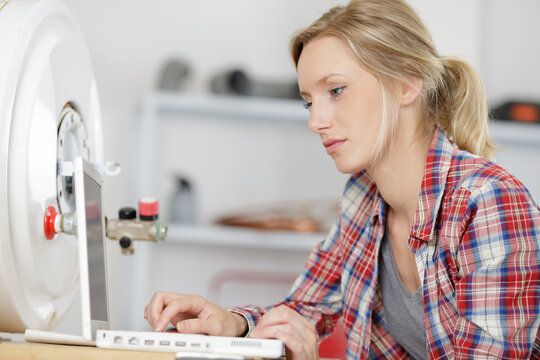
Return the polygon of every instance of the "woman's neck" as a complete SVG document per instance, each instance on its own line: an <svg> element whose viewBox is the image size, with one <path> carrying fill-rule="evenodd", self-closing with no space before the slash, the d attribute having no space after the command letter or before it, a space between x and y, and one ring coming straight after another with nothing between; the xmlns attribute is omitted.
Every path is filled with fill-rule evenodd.
<svg viewBox="0 0 540 360"><path fill-rule="evenodd" d="M418 198L424 174L424 169L431 138L422 138L417 135L416 121L407 121L407 119L401 119L401 124L409 124L400 126L391 150L386 152L384 156L377 162L376 166L368 171L370 175L375 182L383 198L389 207L389 215L396 221L410 228L414 217L417 206Z"/></svg>

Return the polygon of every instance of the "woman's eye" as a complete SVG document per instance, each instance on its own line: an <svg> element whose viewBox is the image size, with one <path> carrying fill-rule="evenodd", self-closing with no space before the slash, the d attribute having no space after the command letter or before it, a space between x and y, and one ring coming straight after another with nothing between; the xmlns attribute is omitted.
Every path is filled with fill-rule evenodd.
<svg viewBox="0 0 540 360"><path fill-rule="evenodd" d="M310 102L305 102L304 104L304 108L308 110L311 110L312 103Z"/></svg>
<svg viewBox="0 0 540 360"><path fill-rule="evenodd" d="M335 88L330 90L331 95L335 97L336 96L340 95L344 89L345 87L343 86L341 87Z"/></svg>

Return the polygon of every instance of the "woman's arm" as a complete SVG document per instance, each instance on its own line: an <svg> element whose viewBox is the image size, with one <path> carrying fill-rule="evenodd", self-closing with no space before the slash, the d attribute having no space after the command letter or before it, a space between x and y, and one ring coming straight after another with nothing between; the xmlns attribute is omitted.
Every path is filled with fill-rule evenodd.
<svg viewBox="0 0 540 360"><path fill-rule="evenodd" d="M181 332L231 336L253 335L262 338L278 338L286 345L287 357L293 360L311 360L318 359L318 334L330 333L334 327L341 310L341 292L340 288L341 266L341 257L337 241L339 237L339 222L332 230L328 238L314 249L308 260L305 271L297 280L290 294L284 302L268 307L238 307L227 311L199 296L161 292L156 293L145 309L145 318L156 331L163 331L170 322Z"/></svg>
<svg viewBox="0 0 540 360"><path fill-rule="evenodd" d="M249 333L268 311L283 305L299 313L314 324L319 335L325 335L331 333L341 312L341 272L343 268L341 250L339 241L340 225L338 220L325 240L316 246L308 258L303 273L297 278L290 293L283 302L267 307L250 306L232 308L231 311L243 315L249 324Z"/></svg>
<svg viewBox="0 0 540 360"><path fill-rule="evenodd" d="M521 359L529 358L540 324L540 213L537 205L524 188L503 182L489 184L471 194L467 205L468 221L467 226L457 250L460 278L455 287L459 318L455 325L453 341L456 359L491 358Z"/></svg>

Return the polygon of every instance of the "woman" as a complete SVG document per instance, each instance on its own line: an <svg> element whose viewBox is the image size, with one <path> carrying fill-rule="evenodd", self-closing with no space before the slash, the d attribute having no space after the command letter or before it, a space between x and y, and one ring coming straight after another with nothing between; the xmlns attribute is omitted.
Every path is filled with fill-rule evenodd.
<svg viewBox="0 0 540 360"><path fill-rule="evenodd" d="M488 159L493 151L487 132L487 105L482 83L472 68L458 59L439 56L425 27L412 9L401 0L352 0L348 6L333 8L292 40L292 55L297 68L299 87L310 113L309 128L319 135L327 152L334 160L339 171L352 174L343 193L338 220L327 238L314 249L288 297L283 303L269 308L247 307L224 310L197 296L157 292L145 310L145 317L158 332L171 323L181 332L235 336L246 335L283 340L291 359L317 359L317 339L331 332L338 319L342 318L347 337L347 358L526 358L539 356L540 294L540 214L538 205L521 182Z"/></svg>

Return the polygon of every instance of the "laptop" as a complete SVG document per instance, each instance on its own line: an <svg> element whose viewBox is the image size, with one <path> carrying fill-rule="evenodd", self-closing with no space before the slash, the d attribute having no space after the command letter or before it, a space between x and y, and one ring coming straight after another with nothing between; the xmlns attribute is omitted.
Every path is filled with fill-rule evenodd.
<svg viewBox="0 0 540 360"><path fill-rule="evenodd" d="M179 354L185 353L200 357L200 354L217 354L231 356L278 358L283 354L283 343L279 340L213 336L167 332L109 330L109 315L106 269L105 227L102 206L102 176L94 167L81 157L76 157L73 163L73 181L75 194L77 234L79 244L80 286L82 322L82 336L71 335L27 329L25 335L26 341L97 346L103 348L150 351L173 352Z"/></svg>
<svg viewBox="0 0 540 360"><path fill-rule="evenodd" d="M64 334L55 332L29 329L25 330L25 341L36 342L77 345L96 346L95 337L97 329L109 329L109 319L106 276L105 232L102 205L101 189L103 184L102 176L93 166L81 157L76 157L72 163L64 163L63 176L72 175L76 210L75 217L79 254L79 287L81 303L82 335Z"/></svg>

